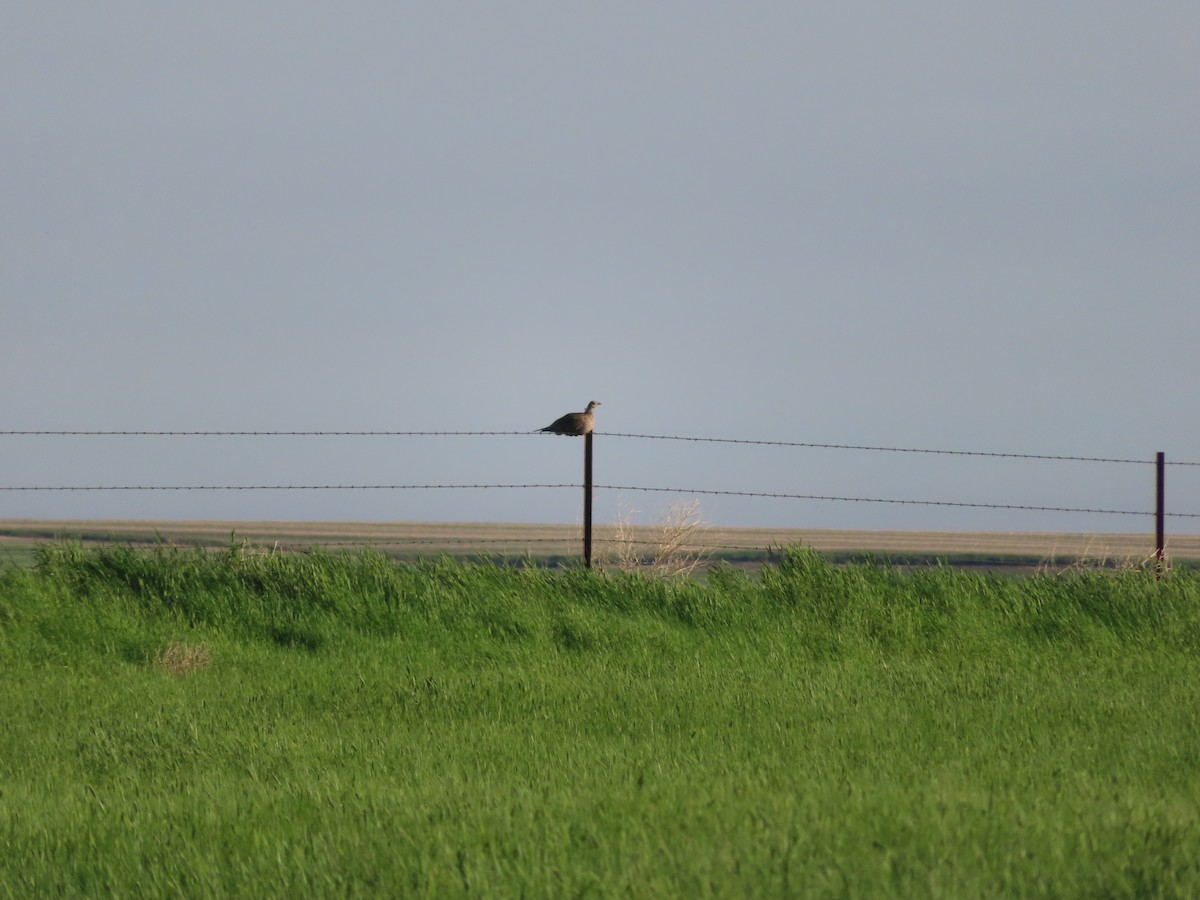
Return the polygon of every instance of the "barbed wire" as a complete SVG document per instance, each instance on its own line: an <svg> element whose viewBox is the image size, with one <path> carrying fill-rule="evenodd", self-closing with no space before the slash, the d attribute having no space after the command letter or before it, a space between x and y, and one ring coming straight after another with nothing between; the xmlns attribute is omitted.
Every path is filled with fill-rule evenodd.
<svg viewBox="0 0 1200 900"><path fill-rule="evenodd" d="M995 451L947 449L839 443L830 443L615 432L595 432L600 436L633 439L818 449L973 457L1145 465L1154 465L1153 459ZM502 430L469 431L449 430L48 430L28 429L24 430L0 430L0 436L159 437L428 437L527 436L541 434L540 430L524 431ZM1198 461L1177 461L1168 459L1165 464L1176 466L1200 466Z"/></svg>
<svg viewBox="0 0 1200 900"><path fill-rule="evenodd" d="M78 436L97 437L144 436L163 437L242 437L246 436L263 437L331 437L350 436L356 437L457 436L506 436L539 434L539 431L455 431L436 430L414 431L370 430L0 430L0 436Z"/></svg>
<svg viewBox="0 0 1200 900"><path fill-rule="evenodd" d="M566 553L574 555L580 534L557 537L531 538L402 538L322 541L282 540L273 542L286 549L300 549L311 546L320 548L339 547L418 547L422 546L468 548L480 546L509 548L515 550L531 545L556 545L564 547ZM724 543L718 540L710 541L696 540L677 545L676 550L689 553L753 552L768 553L787 545L766 543L753 545ZM663 543L662 539L628 538L596 534L595 541L596 547L629 546L661 548ZM257 546L265 546L267 542L260 542Z"/></svg>
<svg viewBox="0 0 1200 900"><path fill-rule="evenodd" d="M520 547L533 544L555 544L572 546L580 540L582 526L575 526L573 533L552 537L478 537L426 536L378 538L366 537L355 539L322 540L318 535L309 540L299 537L280 539L258 536L244 537L233 530L235 538L244 541L248 546L265 547L268 543L286 548L331 547L444 546L467 547L481 545L504 545ZM710 541L701 539L678 545L685 550L711 550L760 551L783 545L777 544L732 544L717 540ZM602 545L662 546L662 538L631 538L615 533L605 534L618 526L603 525L595 543ZM165 537L156 528L154 542L165 541L179 545L228 547L229 542L223 538L206 540L194 537L183 537L172 539L168 531ZM150 537L103 533L81 535L85 541L111 542L122 536L127 541L146 543L151 542ZM54 529L54 535L77 536L72 528ZM17 533L6 533L5 537L37 537L45 535ZM660 526L638 524L639 529L653 529Z"/></svg>
<svg viewBox="0 0 1200 900"><path fill-rule="evenodd" d="M756 492L704 489L633 486L597 485L597 489L676 493L683 494L765 498L839 502L869 503L1006 510L1136 516L1154 516L1155 512L1149 511L1046 506L1034 505L912 499L872 498L775 492ZM1168 513L1164 515L1185 518L1200 518L1200 513Z"/></svg>
<svg viewBox="0 0 1200 900"><path fill-rule="evenodd" d="M509 558L523 551L528 554L532 545L558 545L566 555L576 555L573 546L579 539L579 534L565 534L558 537L411 537L323 540L317 535L313 539L256 537L242 538L241 545L254 553L319 551L329 549L354 548L358 549L430 547L444 553L449 547L465 555L473 548L478 548L476 556L500 553ZM712 541L705 536L674 546L674 551L716 561L728 555L749 553L770 558L794 544L773 541L749 544L724 542L718 533ZM175 547L192 547L198 549L218 549L229 546L228 542L158 533L154 538L115 534L84 534L76 536L69 529L56 532L55 539L75 539L85 543L165 544ZM661 549L664 543L661 538L633 538L615 534L598 534L595 543L600 553L600 565L613 564L613 551L623 554L627 548L636 547ZM884 550L861 547L833 548L832 552L845 552L894 557L935 558L954 551L915 548ZM23 547L0 545L0 556L17 556L27 552ZM629 562L651 564L645 556Z"/></svg>
<svg viewBox="0 0 1200 900"><path fill-rule="evenodd" d="M582 488L580 484L547 483L506 484L502 483L447 484L275 484L231 485L75 485L0 486L0 491L18 492L23 491L99 492L106 491L181 491L319 491L414 490L465 489L523 489L546 488Z"/></svg>
<svg viewBox="0 0 1200 900"><path fill-rule="evenodd" d="M580 536L576 534L557 537L531 538L488 538L416 537L412 538L319 540L257 538L245 540L245 546L255 553L268 553L274 550L285 552L350 548L360 549L429 547L441 551L449 547L464 555L473 548L479 548L478 554L502 554L507 557L529 550L533 546L557 545L565 555L574 556ZM726 554L751 554L773 556L790 545L782 543L736 544L719 541L695 540L673 546L675 552L717 560ZM56 538L78 539L87 544L110 544L120 542L133 545L164 542L169 546L202 549L217 549L229 546L227 542L216 542L193 538L175 538L159 535L155 540L117 535L87 535L76 537L68 530L57 533ZM596 536L595 543L602 556L613 552L614 548L662 548L662 539L631 538L601 535ZM0 545L0 556L15 556L26 552L22 547ZM630 562L650 564L645 558Z"/></svg>
<svg viewBox="0 0 1200 900"><path fill-rule="evenodd" d="M463 484L325 484L185 485L56 485L0 486L0 492L164 492L321 491L544 489L580 489L582 485L575 483L485 483ZM1154 512L1114 509L936 500L859 497L781 492L767 492L628 485L593 485L596 490L653 492L695 495L905 505L940 507L1131 516L1155 516ZM1200 518L1200 513L1164 512L1165 516L1179 518Z"/></svg>
<svg viewBox="0 0 1200 900"><path fill-rule="evenodd" d="M815 449L842 450L978 457L1128 464L1154 465L1156 460L1146 459L992 451L961 450L832 443L800 442L769 440L659 435L613 432L596 432L605 436L652 440L662 440L688 442L718 443ZM1165 460L1168 465L1200 466L1200 462L1173 461Z"/></svg>

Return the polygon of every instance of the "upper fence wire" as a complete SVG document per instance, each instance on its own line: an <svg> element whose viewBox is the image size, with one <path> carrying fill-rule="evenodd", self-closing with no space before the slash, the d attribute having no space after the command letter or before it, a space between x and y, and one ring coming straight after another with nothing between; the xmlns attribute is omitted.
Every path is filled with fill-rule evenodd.
<svg viewBox="0 0 1200 900"><path fill-rule="evenodd" d="M973 450L774 440L596 431L597 436L632 439L780 447L787 448L863 451L872 452L1083 462L1143 465L1153 465L1155 460L1149 459L1004 451ZM540 430L526 431L497 430L477 431L445 430L0 430L0 436L163 437L362 437L527 436L540 434ZM1179 466L1200 466L1200 461L1184 461L1168 459L1165 464Z"/></svg>

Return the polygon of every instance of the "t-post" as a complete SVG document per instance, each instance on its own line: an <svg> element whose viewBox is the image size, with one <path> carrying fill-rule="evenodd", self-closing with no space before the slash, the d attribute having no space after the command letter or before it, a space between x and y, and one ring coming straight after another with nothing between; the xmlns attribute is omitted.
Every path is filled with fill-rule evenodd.
<svg viewBox="0 0 1200 900"><path fill-rule="evenodd" d="M584 469L583 554L585 567L592 568L592 506L593 484L592 474L593 464L593 433L589 431L585 434L584 451Z"/></svg>
<svg viewBox="0 0 1200 900"><path fill-rule="evenodd" d="M1165 513L1164 506L1165 486L1164 482L1165 468L1165 452L1157 452L1156 459L1156 579L1161 579L1165 563Z"/></svg>

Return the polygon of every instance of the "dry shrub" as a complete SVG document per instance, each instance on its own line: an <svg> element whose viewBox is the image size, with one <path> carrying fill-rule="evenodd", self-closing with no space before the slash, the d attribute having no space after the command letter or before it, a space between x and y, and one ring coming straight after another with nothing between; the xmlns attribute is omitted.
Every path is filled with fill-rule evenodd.
<svg viewBox="0 0 1200 900"><path fill-rule="evenodd" d="M1049 559L1042 562L1036 569L1037 574L1049 574L1058 576L1074 573L1105 571L1122 572L1156 570L1163 575L1169 574L1172 569L1170 555L1166 556L1160 564L1156 552L1144 557L1132 554L1122 555L1111 555L1108 547L1101 546L1098 550L1093 549L1095 541L1090 539L1082 552L1069 562L1058 562L1056 548L1052 551Z"/></svg>
<svg viewBox="0 0 1200 900"><path fill-rule="evenodd" d="M666 577L688 575L701 565L708 551L697 540L710 526L699 517L699 499L690 502L671 505L658 525L639 528L632 524L632 517L637 511L619 509L613 540L608 555L611 563L623 572L644 571Z"/></svg>
<svg viewBox="0 0 1200 900"><path fill-rule="evenodd" d="M606 555L609 561L621 571L628 572L638 569L641 565L641 558L633 517L639 511L624 507L623 502L618 507L613 539Z"/></svg>
<svg viewBox="0 0 1200 900"><path fill-rule="evenodd" d="M212 661L212 652L206 643L192 644L172 641L158 651L154 661L155 666L173 675L182 676L210 667Z"/></svg>

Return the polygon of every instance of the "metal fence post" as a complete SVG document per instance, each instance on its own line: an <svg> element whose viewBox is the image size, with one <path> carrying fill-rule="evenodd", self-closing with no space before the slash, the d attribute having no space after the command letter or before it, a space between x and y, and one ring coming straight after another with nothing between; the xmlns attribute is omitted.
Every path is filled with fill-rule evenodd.
<svg viewBox="0 0 1200 900"><path fill-rule="evenodd" d="M593 435L590 431L585 434L584 451L584 524L583 551L585 567L592 568L592 505L593 483L592 475L593 465Z"/></svg>
<svg viewBox="0 0 1200 900"><path fill-rule="evenodd" d="M1157 452L1156 457L1156 579L1160 579L1165 565L1165 512L1164 505L1165 487L1164 483L1165 467L1165 452Z"/></svg>

